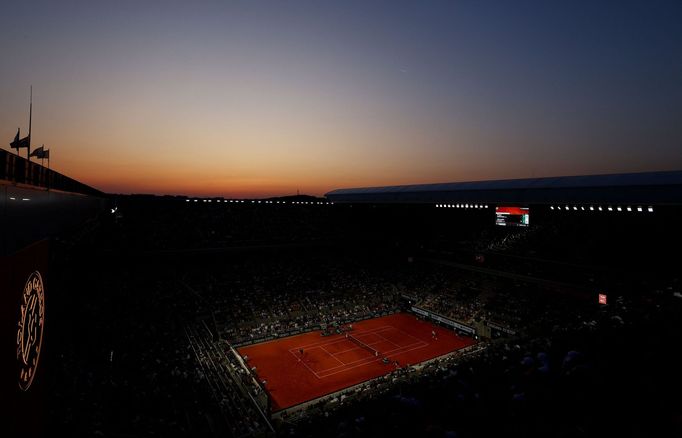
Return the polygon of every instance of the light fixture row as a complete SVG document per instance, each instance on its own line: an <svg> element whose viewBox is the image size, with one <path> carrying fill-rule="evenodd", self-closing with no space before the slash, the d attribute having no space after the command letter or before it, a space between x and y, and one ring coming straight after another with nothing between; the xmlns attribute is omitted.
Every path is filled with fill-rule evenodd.
<svg viewBox="0 0 682 438"><path fill-rule="evenodd" d="M250 204L279 204L302 205L332 205L334 202L322 201L283 201L261 200L250 200ZM248 200L230 199L220 200L222 199L201 199L198 198L194 199L186 199L186 202L198 202L211 203L214 201L217 203L243 203L248 202Z"/></svg>
<svg viewBox="0 0 682 438"><path fill-rule="evenodd" d="M436 208L464 208L466 209L473 208L477 209L482 208L487 208L490 206L483 204L435 204Z"/></svg>
<svg viewBox="0 0 682 438"><path fill-rule="evenodd" d="M601 211L614 212L612 211L621 212L646 212L653 213L655 209L651 206L646 207L640 206L632 207L634 206L596 206L592 205L588 206L579 206L575 205L569 206L570 205L554 206L550 206L550 210L562 211Z"/></svg>

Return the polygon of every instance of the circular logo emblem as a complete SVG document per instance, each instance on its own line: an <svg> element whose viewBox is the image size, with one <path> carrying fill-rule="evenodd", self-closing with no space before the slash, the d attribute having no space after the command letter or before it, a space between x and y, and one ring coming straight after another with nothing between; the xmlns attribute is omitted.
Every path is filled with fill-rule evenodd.
<svg viewBox="0 0 682 438"><path fill-rule="evenodd" d="M26 392L32 384L40 357L45 315L44 289L42 277L38 271L34 271L29 277L23 290L18 323L17 338L17 360L19 371L19 388Z"/></svg>

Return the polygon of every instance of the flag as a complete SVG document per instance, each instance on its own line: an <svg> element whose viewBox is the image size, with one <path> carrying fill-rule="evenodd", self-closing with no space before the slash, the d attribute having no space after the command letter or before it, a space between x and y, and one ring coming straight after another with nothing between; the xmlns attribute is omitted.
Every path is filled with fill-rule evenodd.
<svg viewBox="0 0 682 438"><path fill-rule="evenodd" d="M10 143L11 148L16 149L24 148L28 148L30 144L30 136L28 136L22 139L18 138L20 137L20 130L18 129L17 133L13 142Z"/></svg>
<svg viewBox="0 0 682 438"><path fill-rule="evenodd" d="M38 157L38 158L45 159L49 159L50 157L50 150L48 149L44 150L43 150L39 156Z"/></svg>
<svg viewBox="0 0 682 438"><path fill-rule="evenodd" d="M28 148L30 145L30 136L28 136L24 138L20 140L19 139L19 143L18 148Z"/></svg>
<svg viewBox="0 0 682 438"><path fill-rule="evenodd" d="M31 152L30 156L32 157L34 156L38 158L42 158L41 156L44 152L44 145L38 148L37 148Z"/></svg>
<svg viewBox="0 0 682 438"><path fill-rule="evenodd" d="M10 144L11 148L18 148L19 138L20 134L20 130L19 127L16 135L14 139Z"/></svg>

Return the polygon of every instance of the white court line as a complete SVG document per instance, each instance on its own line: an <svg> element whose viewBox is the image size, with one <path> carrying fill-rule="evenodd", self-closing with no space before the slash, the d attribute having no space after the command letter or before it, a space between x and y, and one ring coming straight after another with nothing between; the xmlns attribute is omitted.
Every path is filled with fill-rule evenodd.
<svg viewBox="0 0 682 438"><path fill-rule="evenodd" d="M344 336L339 339L335 340L326 340L320 341L306 345L292 348L288 351L310 348L316 346L321 345L325 346L340 342L346 339ZM357 335L362 335L370 333L376 333L374 332L384 331L391 328L396 329L392 326L388 325L387 326L383 326L364 332L358 332ZM356 337L354 333L355 338Z"/></svg>
<svg viewBox="0 0 682 438"><path fill-rule="evenodd" d="M308 349L320 348L335 359L340 363L343 364L336 367L327 368L322 371L323 372L338 368L352 364L359 361L354 361L347 364L343 362L330 353L325 349L323 347L330 344L325 344L323 345L314 347ZM290 349L289 351L297 360L297 361L302 363L317 379L321 379L318 373L311 368L301 357L297 356L295 352L298 349ZM345 341L352 342L344 337L341 341ZM364 358L359 360L365 360L369 358ZM334 343L340 342L339 341L335 341ZM360 349L360 346L355 348ZM392 326L386 326L390 328ZM386 328L382 328L383 331ZM383 342L382 340L378 342Z"/></svg>
<svg viewBox="0 0 682 438"><path fill-rule="evenodd" d="M316 377L320 378L325 378L345 371L369 364L377 361L381 359L375 359L375 360L361 364L355 365L351 367L346 368L327 374L321 375ZM390 357L395 356L425 347L431 344L421 341L424 345L419 346L403 351L399 352L389 355L385 355L385 357Z"/></svg>
<svg viewBox="0 0 682 438"><path fill-rule="evenodd" d="M326 349L322 348L327 354L333 357L342 364L334 367L326 368L318 372L324 372L335 369L369 359L374 358L374 356L370 356L346 363L337 358L332 354L327 351ZM344 350L344 352L352 351L361 349L361 347L357 347L348 350ZM406 348L413 345L417 345L414 343L400 348ZM309 351L315 348L320 348L322 347L312 347ZM390 352L398 350L396 349L392 350L389 350ZM385 342L383 341L378 341L377 343Z"/></svg>
<svg viewBox="0 0 682 438"><path fill-rule="evenodd" d="M303 364L316 378L321 379L321 377L314 371L313 371L302 359L297 362L303 363ZM290 352L295 358L299 359L291 350Z"/></svg>
<svg viewBox="0 0 682 438"><path fill-rule="evenodd" d="M319 346L319 348L320 348L324 351L330 356L335 359L335 360L343 365L345 365L346 364L337 358L327 350L323 347L325 346Z"/></svg>
<svg viewBox="0 0 682 438"><path fill-rule="evenodd" d="M378 359L373 356L370 356L353 361L344 364L344 365L332 367L317 371L317 373L321 374L335 369L341 368L345 366L352 365L361 362L370 363L381 359ZM411 344L391 350L388 350L384 353L381 354L386 357L390 355L388 353L400 354L402 352L393 353L397 351L406 348L414 346L420 343L426 344L423 346L430 345L423 341L419 341L419 342ZM351 367L350 369L355 367Z"/></svg>
<svg viewBox="0 0 682 438"><path fill-rule="evenodd" d="M340 352L331 353L329 354L336 355L352 351L357 350L363 348L361 347L357 346L355 347L350 349L339 351ZM384 342L383 340L381 340L371 343L365 343L366 345L371 346Z"/></svg>
<svg viewBox="0 0 682 438"><path fill-rule="evenodd" d="M386 325L362 332L353 333L354 337L358 338L362 336L366 336L374 334L383 339L372 343L366 343L370 346L383 342L387 342L399 347L382 353L382 357L391 357L428 346L430 344L391 325ZM302 349L312 349L319 348L343 365L337 366L318 371L314 371L305 361L301 361L307 369L319 379L320 379L381 360L382 359L370 356L346 363L340 360L335 356L339 354L360 349L362 347L357 347L339 352L331 353L323 347L346 341L353 342L344 337L331 341L321 341L309 344L304 346L293 348L289 350L295 358L298 358L294 352ZM390 330L391 329L395 330L406 336L418 341L402 347L377 333ZM323 374L333 370L338 370L327 374ZM407 348L407 350L397 351Z"/></svg>
<svg viewBox="0 0 682 438"><path fill-rule="evenodd" d="M385 340L385 341L390 343L397 347L402 347L397 344L391 341L380 335L376 334L376 335Z"/></svg>
<svg viewBox="0 0 682 438"><path fill-rule="evenodd" d="M395 328L396 330L400 332L404 335L408 337L410 337L416 340L420 341L421 339L418 338L412 335L401 330L402 329Z"/></svg>
<svg viewBox="0 0 682 438"><path fill-rule="evenodd" d="M329 355L333 356L347 352L357 350L363 347L356 346L352 348L333 353L330 352L323 347L327 346L337 344L344 341L352 342L346 338L325 344L311 347L306 349L309 351L320 348L324 350ZM379 343L384 342L384 340L379 340L372 343L364 343L369 346L375 345ZM299 348L293 348L288 351L294 353L300 350ZM375 334L374 332L370 334ZM380 335L376 335L381 337L383 339Z"/></svg>

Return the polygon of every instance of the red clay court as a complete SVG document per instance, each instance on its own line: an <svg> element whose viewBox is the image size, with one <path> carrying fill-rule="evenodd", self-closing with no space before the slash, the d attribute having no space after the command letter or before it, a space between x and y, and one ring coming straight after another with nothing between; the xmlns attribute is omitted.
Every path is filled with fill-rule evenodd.
<svg viewBox="0 0 682 438"><path fill-rule="evenodd" d="M266 388L271 397L273 411L282 410L388 373L396 369L393 361L398 361L400 366L413 365L468 346L476 342L472 338L459 336L453 331L416 318L414 315L401 313L353 323L353 329L350 333L356 340L346 338L345 333L323 337L316 331L239 348L239 354L248 357L249 368L255 366L258 379L267 381ZM389 364L383 363L383 356L390 360ZM436 331L436 340L432 335L432 331Z"/></svg>

